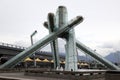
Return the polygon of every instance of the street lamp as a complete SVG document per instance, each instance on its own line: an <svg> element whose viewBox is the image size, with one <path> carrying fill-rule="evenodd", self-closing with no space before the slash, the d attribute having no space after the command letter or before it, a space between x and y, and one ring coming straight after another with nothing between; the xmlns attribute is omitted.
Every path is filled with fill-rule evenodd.
<svg viewBox="0 0 120 80"><path fill-rule="evenodd" d="M31 45L33 45L33 37L37 32L37 30L35 30L31 35L30 37L31 41Z"/></svg>
<svg viewBox="0 0 120 80"><path fill-rule="evenodd" d="M31 45L33 45L33 37L37 32L37 30L35 30L31 35L30 37L31 41ZM35 55L35 52L33 55L34 60L33 58L34 63L34 67L36 67Z"/></svg>

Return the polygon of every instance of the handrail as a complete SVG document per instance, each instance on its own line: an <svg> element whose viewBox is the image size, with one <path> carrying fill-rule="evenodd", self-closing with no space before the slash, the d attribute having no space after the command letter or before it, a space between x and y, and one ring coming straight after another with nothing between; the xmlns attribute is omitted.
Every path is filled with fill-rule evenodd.
<svg viewBox="0 0 120 80"><path fill-rule="evenodd" d="M12 48L23 49L24 50L28 48L26 47L20 46L11 44L0 42L0 46L3 46ZM48 53L45 51L36 51L38 52L45 53L43 52Z"/></svg>
<svg viewBox="0 0 120 80"><path fill-rule="evenodd" d="M16 45L6 43L0 42L0 46L2 46L14 48L22 49L26 49L26 47L24 47Z"/></svg>
<svg viewBox="0 0 120 80"><path fill-rule="evenodd" d="M91 71L58 71L50 70L46 70L42 69L44 70L36 69L31 70L33 69L30 70L30 69L27 70L25 70L25 75L26 75L30 76L28 75L33 76L37 76L42 77L40 76L44 77L48 77L61 79L74 80L94 80L92 79L97 80L105 80L105 76L106 70L102 70L94 71L95 70Z"/></svg>

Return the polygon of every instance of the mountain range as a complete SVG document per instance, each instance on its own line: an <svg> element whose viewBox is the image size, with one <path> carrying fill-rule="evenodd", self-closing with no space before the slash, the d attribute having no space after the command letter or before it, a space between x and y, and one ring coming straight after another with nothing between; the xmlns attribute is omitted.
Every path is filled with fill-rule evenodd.
<svg viewBox="0 0 120 80"><path fill-rule="evenodd" d="M105 58L113 63L120 63L120 51L115 51L117 52L112 52L106 56L103 58ZM95 60L91 57L89 56L85 57L87 56L85 56L78 56L78 60L88 61L86 62L91 61Z"/></svg>
<svg viewBox="0 0 120 80"><path fill-rule="evenodd" d="M120 51L115 51L117 52L113 52L106 56L105 57L105 58L114 63L120 63Z"/></svg>

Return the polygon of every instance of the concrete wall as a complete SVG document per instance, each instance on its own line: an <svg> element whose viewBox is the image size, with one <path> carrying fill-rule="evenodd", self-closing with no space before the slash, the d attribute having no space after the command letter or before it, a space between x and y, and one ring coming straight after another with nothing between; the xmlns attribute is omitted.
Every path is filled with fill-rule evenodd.
<svg viewBox="0 0 120 80"><path fill-rule="evenodd" d="M108 80L120 80L120 71L107 71L105 75L105 79Z"/></svg>

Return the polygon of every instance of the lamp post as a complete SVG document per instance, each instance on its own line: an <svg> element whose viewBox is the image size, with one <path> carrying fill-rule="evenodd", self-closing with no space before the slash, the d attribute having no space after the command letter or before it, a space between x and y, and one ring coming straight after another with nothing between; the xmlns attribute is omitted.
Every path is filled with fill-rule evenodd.
<svg viewBox="0 0 120 80"><path fill-rule="evenodd" d="M37 30L35 30L31 35L30 37L31 41L31 45L33 45L33 37L37 32ZM34 67L36 67L35 55L35 52L33 55Z"/></svg>

